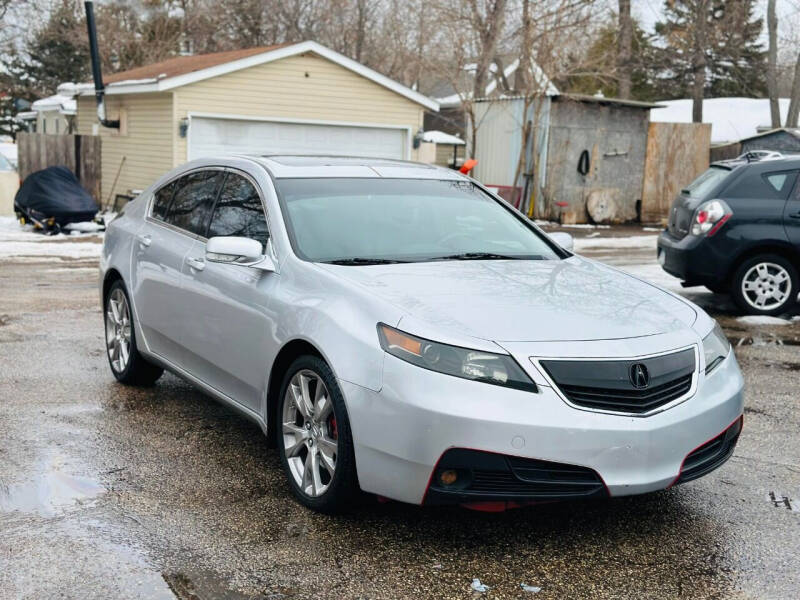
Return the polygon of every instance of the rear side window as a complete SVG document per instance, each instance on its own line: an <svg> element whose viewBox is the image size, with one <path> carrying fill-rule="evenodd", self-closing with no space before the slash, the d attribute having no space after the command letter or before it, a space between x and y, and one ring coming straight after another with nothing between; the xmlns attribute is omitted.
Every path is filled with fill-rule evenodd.
<svg viewBox="0 0 800 600"><path fill-rule="evenodd" d="M788 170L765 173L749 173L734 183L725 191L724 198L771 199L784 200L788 198L797 176L797 170Z"/></svg>
<svg viewBox="0 0 800 600"><path fill-rule="evenodd" d="M159 189L155 194L152 209L152 216L163 221L165 219L175 190L176 182L174 181Z"/></svg>
<svg viewBox="0 0 800 600"><path fill-rule="evenodd" d="M166 222L191 233L205 236L209 218L223 174L223 171L213 170L195 172L185 176L178 180L173 200L170 206Z"/></svg>
<svg viewBox="0 0 800 600"><path fill-rule="evenodd" d="M224 184L214 211L207 237L224 236L237 236L250 238L266 245L269 235L266 219L260 196L257 190L249 180L234 173L229 173Z"/></svg>

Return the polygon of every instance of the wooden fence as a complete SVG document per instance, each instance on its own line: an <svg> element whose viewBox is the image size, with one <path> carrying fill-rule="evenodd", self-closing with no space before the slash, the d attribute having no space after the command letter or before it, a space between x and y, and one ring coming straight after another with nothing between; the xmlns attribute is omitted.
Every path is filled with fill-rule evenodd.
<svg viewBox="0 0 800 600"><path fill-rule="evenodd" d="M665 223L672 203L680 191L708 167L711 131L711 125L699 123L671 123L651 122L649 126L642 193L641 218L642 222Z"/></svg>
<svg viewBox="0 0 800 600"><path fill-rule="evenodd" d="M101 138L97 136L62 134L45 134L21 132L17 135L18 157L18 172L22 179L34 172L53 166L65 166L73 171L83 187L91 194L98 204L102 206L101 189Z"/></svg>

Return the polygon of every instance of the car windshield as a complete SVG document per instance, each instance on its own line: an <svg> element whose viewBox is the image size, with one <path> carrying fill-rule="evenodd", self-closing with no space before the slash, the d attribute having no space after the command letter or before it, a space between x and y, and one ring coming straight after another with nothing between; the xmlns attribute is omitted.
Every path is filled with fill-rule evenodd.
<svg viewBox="0 0 800 600"><path fill-rule="evenodd" d="M560 256L530 225L469 181L367 178L309 178L303 179L280 179L276 181L286 223L295 252L305 260L355 265L438 260L517 259L556 259Z"/></svg>
<svg viewBox="0 0 800 600"><path fill-rule="evenodd" d="M705 171L694 180L690 185L685 188L682 192L692 197L698 198L702 198L718 185L731 171L727 168L716 166L712 166Z"/></svg>

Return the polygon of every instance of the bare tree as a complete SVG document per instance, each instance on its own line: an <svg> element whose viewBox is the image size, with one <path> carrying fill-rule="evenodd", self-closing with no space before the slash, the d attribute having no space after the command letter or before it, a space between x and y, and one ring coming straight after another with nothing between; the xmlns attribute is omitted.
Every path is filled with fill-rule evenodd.
<svg viewBox="0 0 800 600"><path fill-rule="evenodd" d="M520 126L521 143L514 176L513 185L522 189L520 208L530 216L542 212L537 206L539 173L542 167L539 163L540 145L543 141L544 126L543 122L547 96L555 90L550 81L567 78L576 64L569 58L576 48L564 41L569 39L584 40L593 24L593 3L585 0L551 0L546 3L522 0L522 12L521 27L516 33L520 65L516 74L514 93L522 98L522 120ZM518 73L523 64L527 64L525 73ZM590 68L594 66L582 63L579 68Z"/></svg>
<svg viewBox="0 0 800 600"><path fill-rule="evenodd" d="M771 121L771 125L774 129L780 127L780 112L777 79L777 61L778 49L777 36L778 22L776 12L776 0L768 0L767 13L768 35L768 52L767 83L770 107Z"/></svg>
<svg viewBox="0 0 800 600"><path fill-rule="evenodd" d="M631 98L632 76L632 46L633 24L631 13L631 4L630 0L618 0L618 7L619 11L618 20L617 63L618 97L625 99Z"/></svg>
<svg viewBox="0 0 800 600"><path fill-rule="evenodd" d="M794 82L792 88L787 116L785 126L791 128L797 128L800 117L800 55L798 55L794 71Z"/></svg>
<svg viewBox="0 0 800 600"><path fill-rule="evenodd" d="M489 71L496 54L499 39L502 34L505 23L506 0L485 0L485 10L481 10L477 0L470 0L469 5L472 27L477 36L478 41L473 88L473 97L478 98L485 95L485 90L488 80Z"/></svg>
<svg viewBox="0 0 800 600"><path fill-rule="evenodd" d="M696 0L693 7L695 19L692 29L692 44L693 48L692 59L692 70L693 74L692 95L693 104L692 113L692 120L696 123L701 123L703 119L703 103L705 90L707 61L706 55L707 33L707 18L710 0Z"/></svg>

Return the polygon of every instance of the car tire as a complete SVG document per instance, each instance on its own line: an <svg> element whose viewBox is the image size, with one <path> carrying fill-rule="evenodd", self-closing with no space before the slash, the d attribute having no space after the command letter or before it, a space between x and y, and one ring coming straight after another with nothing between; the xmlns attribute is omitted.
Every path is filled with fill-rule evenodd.
<svg viewBox="0 0 800 600"><path fill-rule="evenodd" d="M104 314L106 349L106 353L112 373L117 380L123 384L139 386L148 386L153 385L163 373L163 368L148 362L138 350L135 333L134 318L129 297L122 280L116 280L109 288L104 299Z"/></svg>
<svg viewBox="0 0 800 600"><path fill-rule="evenodd" d="M800 286L797 269L791 262L782 256L774 254L763 254L749 258L741 263L734 274L731 289L734 300L745 313L757 315L778 315L786 312L795 304Z"/></svg>
<svg viewBox="0 0 800 600"><path fill-rule="evenodd" d="M282 465L292 491L301 504L315 511L330 514L345 512L354 506L359 494L352 436L343 396L333 373L329 366L318 356L304 355L295 360L287 371L282 382L276 415L276 436Z"/></svg>

